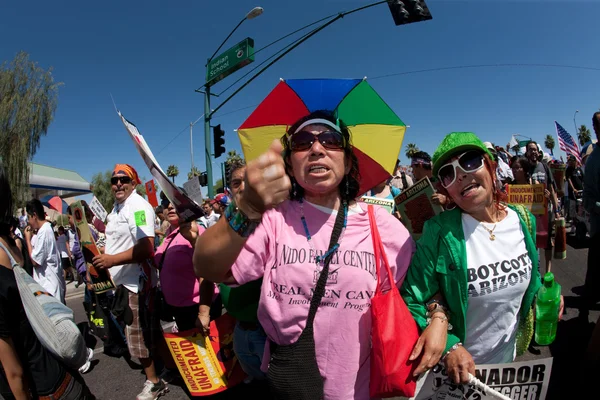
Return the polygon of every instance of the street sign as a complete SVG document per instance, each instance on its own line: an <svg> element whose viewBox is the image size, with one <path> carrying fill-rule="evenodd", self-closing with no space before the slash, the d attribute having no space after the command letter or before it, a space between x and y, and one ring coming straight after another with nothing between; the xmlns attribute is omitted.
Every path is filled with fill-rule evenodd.
<svg viewBox="0 0 600 400"><path fill-rule="evenodd" d="M221 80L254 61L254 40L250 38L245 39L210 61L207 68L206 84L213 84Z"/></svg>

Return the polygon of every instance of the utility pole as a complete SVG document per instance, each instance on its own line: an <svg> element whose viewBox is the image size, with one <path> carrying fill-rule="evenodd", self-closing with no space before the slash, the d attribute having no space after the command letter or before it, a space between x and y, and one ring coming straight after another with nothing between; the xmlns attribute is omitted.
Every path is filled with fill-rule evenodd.
<svg viewBox="0 0 600 400"><path fill-rule="evenodd" d="M210 119L211 115L210 104L210 85L206 84L205 89L204 116L204 125L205 147L205 153L206 165L208 198L212 199L214 196L213 178L212 171L212 160L210 151L211 147L210 134Z"/></svg>
<svg viewBox="0 0 600 400"><path fill-rule="evenodd" d="M193 139L192 132L193 124L194 123L190 122L190 146L191 164L191 171L195 170L194 169L194 165L193 148Z"/></svg>

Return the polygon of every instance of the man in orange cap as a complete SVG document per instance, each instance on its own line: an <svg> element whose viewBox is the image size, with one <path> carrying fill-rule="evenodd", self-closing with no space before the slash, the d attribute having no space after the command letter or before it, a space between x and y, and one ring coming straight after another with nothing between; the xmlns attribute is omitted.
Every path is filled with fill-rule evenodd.
<svg viewBox="0 0 600 400"><path fill-rule="evenodd" d="M116 164L111 180L111 187L116 200L113 209L107 218L106 229L106 244L104 253L95 257L93 263L96 268L108 268L117 287L116 299L122 299L117 308L124 310L121 317L127 326L125 330L130 356L139 358L147 377L143 390L137 397L137 400L153 400L168 391L166 384L157 376L150 350L153 347L151 329L161 329L148 322L154 319L150 317L146 299L157 281L155 272L148 267L147 260L153 257L155 232L154 227L155 215L153 207L135 191L136 186L141 183L137 173L134 168L127 164Z"/></svg>

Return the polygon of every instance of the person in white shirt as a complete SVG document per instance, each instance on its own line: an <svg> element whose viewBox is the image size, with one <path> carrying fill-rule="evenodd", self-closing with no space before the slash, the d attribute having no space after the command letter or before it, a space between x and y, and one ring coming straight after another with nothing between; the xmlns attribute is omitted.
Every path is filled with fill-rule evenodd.
<svg viewBox="0 0 600 400"><path fill-rule="evenodd" d="M50 223L45 220L45 212L42 204L38 199L34 199L27 202L26 207L29 223L25 231L25 238L30 256L34 265L33 278L49 293L65 304L65 294L66 288L60 256L54 233ZM36 240L32 242L33 229L37 229Z"/></svg>
<svg viewBox="0 0 600 400"><path fill-rule="evenodd" d="M208 228L214 225L219 220L220 216L220 215L214 212L212 205L212 201L208 200L206 200L202 206L205 213L205 216L204 216L200 218L201 222L202 225L206 228Z"/></svg>
<svg viewBox="0 0 600 400"><path fill-rule="evenodd" d="M148 260L153 257L155 231L154 227L155 213L153 207L135 191L136 186L141 183L134 168L127 164L116 164L111 180L111 187L116 201L112 210L107 218L106 231L106 245L103 253L93 258L93 263L96 268L108 268L117 287L116 299L128 297L128 305L132 315L125 311L122 316L127 326L125 330L130 356L139 358L147 378L141 393L137 396L137 400L149 400L157 398L168 390L166 384L157 375L154 363L150 352L152 335L150 331L156 329L160 332L160 327L147 322L149 320L158 322L158 318L151 318L146 299L152 285L156 283L155 272L149 268Z"/></svg>

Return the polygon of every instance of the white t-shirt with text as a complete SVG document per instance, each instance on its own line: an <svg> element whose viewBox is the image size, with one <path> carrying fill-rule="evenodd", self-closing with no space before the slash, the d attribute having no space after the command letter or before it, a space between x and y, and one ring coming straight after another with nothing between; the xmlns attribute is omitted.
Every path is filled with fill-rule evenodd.
<svg viewBox="0 0 600 400"><path fill-rule="evenodd" d="M60 256L55 236L50 223L45 222L40 228L35 236L36 240L32 242L32 260L36 262L40 266L34 266L33 273L33 277L44 289L65 304L65 298L66 284L64 279Z"/></svg>
<svg viewBox="0 0 600 400"><path fill-rule="evenodd" d="M466 317L466 336L464 347L471 354L476 365L483 364L509 363L514 361L516 354L516 336L518 325L520 307L531 278L532 262L527 252L524 236L518 216L515 211L507 208L508 215L497 224L493 232L495 240L491 241L489 232L484 228L493 229L493 224L481 223L466 213L462 213L462 225L466 241L468 285L468 305Z"/></svg>
<svg viewBox="0 0 600 400"><path fill-rule="evenodd" d="M154 225L155 213L151 205L134 191L123 203L116 203L111 212L107 217L106 232L106 239L105 254L117 254L129 250L141 239L155 236ZM137 293L139 289L141 271L141 267L139 263L132 263L123 265L115 266L109 269L115 285L123 285L132 292Z"/></svg>

